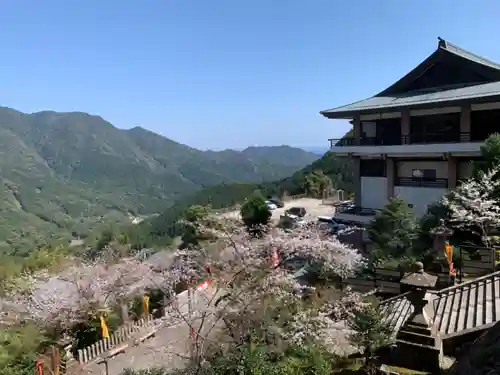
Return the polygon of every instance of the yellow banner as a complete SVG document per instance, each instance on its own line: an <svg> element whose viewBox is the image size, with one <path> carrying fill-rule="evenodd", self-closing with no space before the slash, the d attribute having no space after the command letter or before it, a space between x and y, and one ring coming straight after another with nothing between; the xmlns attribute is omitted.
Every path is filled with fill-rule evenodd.
<svg viewBox="0 0 500 375"><path fill-rule="evenodd" d="M445 255L447 259L449 265L450 264L453 262L453 246L447 242L445 244Z"/></svg>
<svg viewBox="0 0 500 375"><path fill-rule="evenodd" d="M107 324L103 315L101 315L100 318L101 327L102 335L103 340L104 338L108 339L110 338L109 334L109 330Z"/></svg>
<svg viewBox="0 0 500 375"><path fill-rule="evenodd" d="M148 315L149 313L149 297L148 295L144 295L143 298L143 311L145 315Z"/></svg>

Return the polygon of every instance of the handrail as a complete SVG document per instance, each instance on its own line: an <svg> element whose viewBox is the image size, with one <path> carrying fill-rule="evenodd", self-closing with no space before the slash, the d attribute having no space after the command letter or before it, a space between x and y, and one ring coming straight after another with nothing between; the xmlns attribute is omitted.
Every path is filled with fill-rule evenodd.
<svg viewBox="0 0 500 375"><path fill-rule="evenodd" d="M397 177L395 182L395 186L418 187L448 188L448 179L442 178L429 178L421 177L423 178L411 177Z"/></svg>
<svg viewBox="0 0 500 375"><path fill-rule="evenodd" d="M384 145L388 146L395 145L424 144L454 143L467 142L471 142L471 132L445 132L435 133L402 135L397 139L393 138L370 137L363 137L357 138L353 137L333 138L327 140L330 142L330 147L361 146L369 146Z"/></svg>

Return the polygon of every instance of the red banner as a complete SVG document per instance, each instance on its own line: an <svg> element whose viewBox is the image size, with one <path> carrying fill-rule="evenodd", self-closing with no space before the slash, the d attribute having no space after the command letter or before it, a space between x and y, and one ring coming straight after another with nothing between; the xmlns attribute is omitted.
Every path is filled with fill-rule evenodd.
<svg viewBox="0 0 500 375"><path fill-rule="evenodd" d="M274 249L272 253L271 260L271 262L272 266L276 268L277 267L280 265L280 260L279 255L276 249Z"/></svg>
<svg viewBox="0 0 500 375"><path fill-rule="evenodd" d="M41 360L37 360L36 363L36 374L39 375L43 375L44 371L44 362Z"/></svg>

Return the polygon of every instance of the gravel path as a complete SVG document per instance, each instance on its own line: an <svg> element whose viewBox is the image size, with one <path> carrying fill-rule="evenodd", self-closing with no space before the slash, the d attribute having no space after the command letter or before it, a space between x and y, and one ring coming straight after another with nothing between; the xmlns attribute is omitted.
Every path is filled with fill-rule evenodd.
<svg viewBox="0 0 500 375"><path fill-rule="evenodd" d="M330 204L323 204L322 199L305 198L285 202L285 207L277 209L273 211L272 220L276 222L279 221L280 215L283 215L286 210L292 207L304 207L307 213L305 217L305 221L315 221L318 216L333 216L335 211L334 207ZM231 211L220 215L224 217L235 218L240 218L239 211Z"/></svg>

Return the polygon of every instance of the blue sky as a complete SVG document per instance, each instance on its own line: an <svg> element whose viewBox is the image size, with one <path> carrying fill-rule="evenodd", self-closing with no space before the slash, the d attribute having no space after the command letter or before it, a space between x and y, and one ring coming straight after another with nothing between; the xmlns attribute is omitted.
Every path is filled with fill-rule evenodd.
<svg viewBox="0 0 500 375"><path fill-rule="evenodd" d="M340 137L349 128L347 123L323 119L318 111L365 98L378 92L409 71L436 48L438 36L495 61L500 61L500 1L496 0L352 0L348 1L332 0L120 0L18 0L1 2L0 38L2 47L0 70L0 104L26 112L50 109L60 111L83 111L100 115L118 127L128 128L139 125L173 139L200 148L221 148L286 144L301 146L327 146L327 138Z"/></svg>

